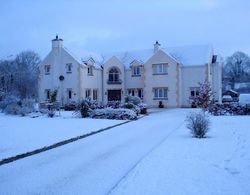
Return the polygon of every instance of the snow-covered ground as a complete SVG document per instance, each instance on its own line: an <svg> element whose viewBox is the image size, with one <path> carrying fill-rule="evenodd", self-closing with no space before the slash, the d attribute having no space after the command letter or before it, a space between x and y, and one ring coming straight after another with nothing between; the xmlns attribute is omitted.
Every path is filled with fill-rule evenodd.
<svg viewBox="0 0 250 195"><path fill-rule="evenodd" d="M25 117L6 115L0 112L0 129L1 133L0 140L0 159L16 155L17 154L26 152L61 141L63 140L94 131L123 122L125 121L117 120L110 120L88 119L84 119L75 117L72 112L61 112L61 117L49 118L45 116L36 118Z"/></svg>
<svg viewBox="0 0 250 195"><path fill-rule="evenodd" d="M211 117L212 125L207 139L200 139L192 138L185 126L185 118L190 109L168 109L162 112L156 112L139 120L114 128L110 130L64 146L5 165L0 166L0 194L120 194L217 194L250 194L250 133L249 129L250 121L250 116L227 116Z"/></svg>

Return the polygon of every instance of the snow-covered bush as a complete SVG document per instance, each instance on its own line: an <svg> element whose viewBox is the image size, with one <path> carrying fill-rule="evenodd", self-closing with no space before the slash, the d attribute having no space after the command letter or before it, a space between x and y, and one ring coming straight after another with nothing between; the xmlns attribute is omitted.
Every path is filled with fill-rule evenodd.
<svg viewBox="0 0 250 195"><path fill-rule="evenodd" d="M132 96L128 95L126 96L125 97L125 103L133 103L135 105L140 105L138 104L142 103L140 98L137 96Z"/></svg>
<svg viewBox="0 0 250 195"><path fill-rule="evenodd" d="M113 109L121 108L121 106L122 106L120 101L109 101L106 106L106 107L115 108Z"/></svg>
<svg viewBox="0 0 250 195"><path fill-rule="evenodd" d="M32 99L28 99L20 100L18 97L14 96L7 96L4 100L0 102L0 107L3 112L7 114L18 115L24 116L30 113L35 111L35 101Z"/></svg>
<svg viewBox="0 0 250 195"><path fill-rule="evenodd" d="M102 109L97 109L93 110L90 112L90 116L91 118L104 119L109 119L126 120L136 120L137 118L137 117L136 113L132 110L128 109L123 109L106 108Z"/></svg>
<svg viewBox="0 0 250 195"><path fill-rule="evenodd" d="M91 110L90 106L91 104L89 99L86 99L82 100L82 101L78 103L76 112L80 112L82 118L85 118L89 116L89 113Z"/></svg>
<svg viewBox="0 0 250 195"><path fill-rule="evenodd" d="M210 122L208 117L205 113L205 112L202 111L198 113L190 113L187 117L186 119L187 123L187 127L191 132L192 135L197 138L204 138L209 129Z"/></svg>
<svg viewBox="0 0 250 195"><path fill-rule="evenodd" d="M56 110L54 109L50 109L52 110L47 110L47 115L49 118L53 118L55 116L56 112Z"/></svg>
<svg viewBox="0 0 250 195"><path fill-rule="evenodd" d="M147 114L147 104L142 103L137 106L140 108L140 114Z"/></svg>

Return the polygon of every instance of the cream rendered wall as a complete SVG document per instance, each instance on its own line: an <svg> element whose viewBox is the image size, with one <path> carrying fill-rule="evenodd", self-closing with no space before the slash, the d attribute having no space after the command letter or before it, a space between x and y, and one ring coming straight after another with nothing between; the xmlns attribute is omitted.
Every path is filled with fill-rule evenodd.
<svg viewBox="0 0 250 195"><path fill-rule="evenodd" d="M132 76L132 70L130 69L128 69L124 72L126 72L125 77L126 78L125 83L125 87L126 89L133 88L142 88L144 87L143 76L143 67L141 67L141 76Z"/></svg>
<svg viewBox="0 0 250 195"><path fill-rule="evenodd" d="M181 100L181 106L184 107L190 107L189 97L190 95L190 87L196 87L200 86L198 84L200 81L201 83L204 82L207 76L208 71L206 66L202 65L200 66L182 66L181 69L181 75L182 79L181 84L182 85L181 92L182 95Z"/></svg>
<svg viewBox="0 0 250 195"><path fill-rule="evenodd" d="M221 63L217 62L212 64L212 89L215 94L215 99L220 103L221 103L222 97L222 70Z"/></svg>
<svg viewBox="0 0 250 195"><path fill-rule="evenodd" d="M114 56L109 59L109 60L104 63L103 68L103 85L104 95L103 100L104 98L104 103L107 103L108 100L107 91L111 89L121 89L122 91L121 97L122 97L121 101L124 101L125 89L125 68L121 61L118 58ZM120 84L107 84L108 78L108 73L110 69L110 68L115 67L119 68L120 72L120 77L119 77L122 81L122 83Z"/></svg>
<svg viewBox="0 0 250 195"><path fill-rule="evenodd" d="M158 106L159 102L159 101L163 101L163 104L167 107L178 107L178 96L177 98L178 90L178 77L177 66L177 62L170 57L164 52L162 50L158 50L144 65L144 95L145 103L149 105L147 106L154 107ZM157 88L158 87L167 87L168 89L168 99L166 100L154 100L154 93L153 88ZM152 65L155 64L159 64L161 63L167 63L168 65L168 74L166 75L153 75L153 70Z"/></svg>
<svg viewBox="0 0 250 195"><path fill-rule="evenodd" d="M91 91L91 96L90 96L93 101L93 90L96 89L98 90L98 99L97 101L101 102L102 100L103 93L102 90L102 70L97 68L93 67L93 75L88 75L88 70L87 66L82 66L81 69L81 75L80 79L81 85L81 93L80 98L83 99L85 98L85 93L87 89L90 89Z"/></svg>
<svg viewBox="0 0 250 195"><path fill-rule="evenodd" d="M39 68L40 72L39 87L39 99L41 102L46 100L46 96L45 91L46 89L50 89L52 91L56 89L58 90L57 101L61 102L63 104L67 102L68 100L68 95L67 90L70 89L72 90L72 100L77 101L79 100L80 91L79 84L79 74L78 70L80 65L78 61L73 58L62 46L61 44L58 44L58 47L55 47L55 44L53 44L52 50L42 63L40 64ZM44 66L46 65L50 65L51 67L51 71L49 75L45 75L45 71ZM72 73L67 73L66 64L71 62L72 66ZM58 80L60 75L64 76L64 80L62 81ZM53 41L56 42L60 42L58 41Z"/></svg>

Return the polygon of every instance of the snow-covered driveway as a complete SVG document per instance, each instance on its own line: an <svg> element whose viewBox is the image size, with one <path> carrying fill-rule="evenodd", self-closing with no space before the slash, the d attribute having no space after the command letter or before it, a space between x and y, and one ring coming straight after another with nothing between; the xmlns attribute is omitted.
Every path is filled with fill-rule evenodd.
<svg viewBox="0 0 250 195"><path fill-rule="evenodd" d="M170 110L162 112L154 113L139 120L121 126L99 134L53 150L21 160L6 165L0 166L0 194L107 194L111 190L148 154L184 123L186 114L190 110L180 109Z"/></svg>

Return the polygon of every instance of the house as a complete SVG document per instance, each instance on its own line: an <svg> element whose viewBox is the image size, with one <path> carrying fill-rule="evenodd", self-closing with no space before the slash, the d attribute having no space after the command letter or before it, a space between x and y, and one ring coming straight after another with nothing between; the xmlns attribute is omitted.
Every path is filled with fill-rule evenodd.
<svg viewBox="0 0 250 195"><path fill-rule="evenodd" d="M217 101L221 102L221 65L219 56L214 54L211 46L204 45L179 47L162 47L157 40L151 49L122 52L103 55L103 60L91 58L80 60L76 57L63 46L63 40L57 37L52 42L52 50L39 66L40 71L39 84L39 98L40 102L49 99L52 90L58 89L58 100L62 105L70 101L79 101L80 99L89 97L93 100L100 101L106 103L109 101L123 101L126 94L138 96L147 104L153 107L158 105L160 100L166 107L190 107L190 99L198 95L198 83L207 80L211 83L213 91L215 92Z"/></svg>

